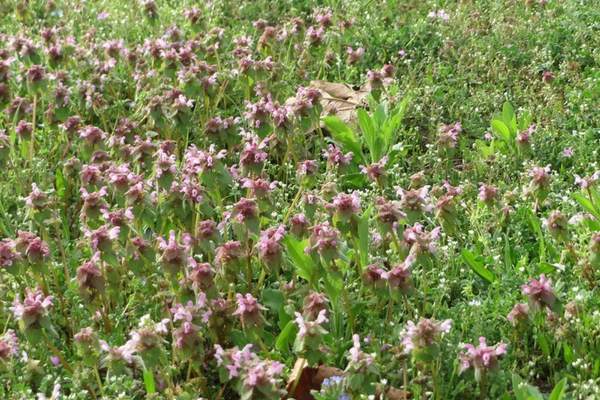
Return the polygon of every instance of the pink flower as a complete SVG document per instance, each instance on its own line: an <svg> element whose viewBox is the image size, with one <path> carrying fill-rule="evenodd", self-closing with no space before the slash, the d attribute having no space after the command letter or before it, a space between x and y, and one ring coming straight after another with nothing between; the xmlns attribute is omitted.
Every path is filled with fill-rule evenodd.
<svg viewBox="0 0 600 400"><path fill-rule="evenodd" d="M575 179L575 184L579 186L582 190L586 190L593 186L597 183L600 178L600 171L598 171L588 177L581 178L580 176L576 174L574 175Z"/></svg>
<svg viewBox="0 0 600 400"><path fill-rule="evenodd" d="M323 156L327 158L328 164L333 167L340 167L349 165L353 157L351 152L344 154L337 146L330 144L328 147L328 149L323 151Z"/></svg>
<svg viewBox="0 0 600 400"><path fill-rule="evenodd" d="M458 136L462 131L462 126L460 122L457 122L453 124L444 124L440 127L438 140L441 146L445 148L455 148L458 141Z"/></svg>
<svg viewBox="0 0 600 400"><path fill-rule="evenodd" d="M18 296L15 300L11 309L15 317L23 322L26 328L39 324L43 318L45 318L53 305L53 296L45 296L41 290L37 289L33 290L29 288L25 288L25 297L22 303Z"/></svg>
<svg viewBox="0 0 600 400"><path fill-rule="evenodd" d="M429 186L425 186L419 189L407 190L398 187L397 193L400 197L400 206L405 213L410 214L419 214L425 212L431 212L433 208L429 195Z"/></svg>
<svg viewBox="0 0 600 400"><path fill-rule="evenodd" d="M465 344L464 347L465 351L459 355L460 363L460 367L459 372L461 373L470 368L474 368L476 379L479 380L482 374L495 368L498 363L498 358L506 354L507 345L505 343L501 342L493 346L488 346L485 337L479 337L479 344L476 348L473 344Z"/></svg>
<svg viewBox="0 0 600 400"><path fill-rule="evenodd" d="M480 183L478 198L484 203L490 205L494 203L497 199L498 195L498 189L491 185Z"/></svg>
<svg viewBox="0 0 600 400"><path fill-rule="evenodd" d="M353 342L353 346L349 351L349 355L347 356L349 363L346 370L357 372L363 371L374 363L375 359L375 354L368 354L361 350L361 346L360 339L359 335L355 334L352 337Z"/></svg>
<svg viewBox="0 0 600 400"><path fill-rule="evenodd" d="M531 279L529 283L521 286L522 293L528 297L531 304L538 308L547 307L552 308L556 300L556 296L551 286L551 282L543 273L539 279Z"/></svg>
<svg viewBox="0 0 600 400"><path fill-rule="evenodd" d="M326 309L322 309L318 314L315 320L311 321L305 318L299 313L295 311L295 321L298 326L298 335L301 339L306 336L312 336L319 335L325 333L321 325L328 322L327 313Z"/></svg>
<svg viewBox="0 0 600 400"><path fill-rule="evenodd" d="M97 293L104 293L105 281L102 272L98 266L100 262L100 252L96 252L89 261L84 262L77 270L77 280L80 290L84 293L86 297L94 295Z"/></svg>
<svg viewBox="0 0 600 400"><path fill-rule="evenodd" d="M18 354L19 346L19 342L14 330L8 329L4 335L0 337L0 360L7 361Z"/></svg>
<svg viewBox="0 0 600 400"><path fill-rule="evenodd" d="M262 232L259 241L257 245L260 259L268 265L271 266L278 266L281 261L282 253L283 249L280 242L283 240L285 233L285 227L281 225L279 226L270 228Z"/></svg>
<svg viewBox="0 0 600 400"><path fill-rule="evenodd" d="M108 252L112 251L112 246L114 241L118 239L120 231L120 227L116 226L111 228L109 225L104 225L93 231L86 230L84 234L87 239L90 240L90 245L93 251L97 251L104 252Z"/></svg>
<svg viewBox="0 0 600 400"><path fill-rule="evenodd" d="M19 254L15 250L16 245L14 241L9 239L4 239L0 241L0 267L11 267L15 261L19 258Z"/></svg>
<svg viewBox="0 0 600 400"><path fill-rule="evenodd" d="M528 304L524 303L517 303L511 310L507 316L507 320L514 326L516 326L520 323L528 319L529 312L529 308Z"/></svg>
<svg viewBox="0 0 600 400"><path fill-rule="evenodd" d="M317 251L321 256L332 257L336 254L338 249L339 231L331 226L327 220L326 222L314 226L309 240L309 246L304 250L307 252Z"/></svg>
<svg viewBox="0 0 600 400"><path fill-rule="evenodd" d="M244 295L238 293L236 296L237 308L234 312L233 315L239 316L241 322L243 326L251 326L256 325L261 322L262 318L261 314L261 310L267 310L263 306L259 304L257 300L249 292Z"/></svg>
<svg viewBox="0 0 600 400"><path fill-rule="evenodd" d="M437 343L442 336L450 331L452 324L452 320L448 319L443 321L438 321L431 319L420 319L416 325L413 321L408 321L407 326L401 335L405 353L409 353L413 351L425 349Z"/></svg>
<svg viewBox="0 0 600 400"><path fill-rule="evenodd" d="M40 210L44 208L48 205L49 201L48 199L48 195L39 189L36 183L31 184L32 189L29 195L25 199L25 203L28 207L36 210Z"/></svg>
<svg viewBox="0 0 600 400"><path fill-rule="evenodd" d="M171 230L169 234L169 239L167 241L161 237L158 238L158 246L160 253L161 251L160 261L169 273L175 273L183 268L187 260L187 253L189 248L178 243L176 237L175 231Z"/></svg>
<svg viewBox="0 0 600 400"><path fill-rule="evenodd" d="M315 318L321 311L326 310L327 306L328 299L324 294L316 292L311 291L304 299L303 306L303 313L309 318Z"/></svg>
<svg viewBox="0 0 600 400"><path fill-rule="evenodd" d="M358 193L356 191L350 194L344 193L340 193L333 198L332 204L336 211L337 215L345 219L357 216L361 209L361 201Z"/></svg>

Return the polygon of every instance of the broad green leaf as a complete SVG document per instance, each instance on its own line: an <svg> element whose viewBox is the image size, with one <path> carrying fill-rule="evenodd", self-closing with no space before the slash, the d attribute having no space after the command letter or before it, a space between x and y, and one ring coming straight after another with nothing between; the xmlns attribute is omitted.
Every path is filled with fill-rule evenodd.
<svg viewBox="0 0 600 400"><path fill-rule="evenodd" d="M547 337L542 333L539 333L537 337L537 341L544 355L549 356L550 354L550 348Z"/></svg>
<svg viewBox="0 0 600 400"><path fill-rule="evenodd" d="M377 162L381 156L381 147L378 143L377 133L372 119L364 109L358 109L357 114L358 122L371 156L371 162Z"/></svg>
<svg viewBox="0 0 600 400"><path fill-rule="evenodd" d="M509 130L511 134L511 138L514 138L516 136L518 129L516 115L513 107L511 103L507 101L503 104L502 111L502 119L505 124Z"/></svg>
<svg viewBox="0 0 600 400"><path fill-rule="evenodd" d="M572 196L583 208L591 214L597 219L600 220L600 210L598 210L590 200L582 194L580 193L574 193Z"/></svg>
<svg viewBox="0 0 600 400"><path fill-rule="evenodd" d="M292 343L298 331L297 324L293 321L289 321L277 337L275 344L276 349L280 351L286 351L289 347L290 343Z"/></svg>
<svg viewBox="0 0 600 400"><path fill-rule="evenodd" d="M549 400L562 400L564 397L566 393L566 387L567 379L566 377L559 381L552 391L548 399Z"/></svg>
<svg viewBox="0 0 600 400"><path fill-rule="evenodd" d="M59 198L59 199L64 200L66 192L66 185L64 177L61 169L57 168L55 172L55 187L56 193Z"/></svg>
<svg viewBox="0 0 600 400"><path fill-rule="evenodd" d="M477 260L474 254L466 249L461 250L461 255L465 263L478 275L482 278L489 283L493 283L496 279L496 277L491 271L487 269L481 261Z"/></svg>
<svg viewBox="0 0 600 400"><path fill-rule="evenodd" d="M397 143L398 138L398 134L401 124L401 123L408 108L408 105L411 100L409 96L405 96L401 102L397 105L394 111L392 111L392 116L386 120L382 127L382 135L384 139L386 152Z"/></svg>
<svg viewBox="0 0 600 400"><path fill-rule="evenodd" d="M350 127L339 118L335 116L328 116L323 118L326 127L330 132L334 140L346 151L351 151L360 162L365 162L365 158L362 152L362 147L357 137Z"/></svg>
<svg viewBox="0 0 600 400"><path fill-rule="evenodd" d="M316 267L311 257L305 253L304 249L308 246L308 240L299 240L288 234L283 240L284 245L286 249L286 252L290 258L298 276L312 283L312 281Z"/></svg>
<svg viewBox="0 0 600 400"><path fill-rule="evenodd" d="M512 143L511 133L510 133L509 129L504 122L498 119L492 119L491 124L492 130L498 137L509 145Z"/></svg>
<svg viewBox="0 0 600 400"><path fill-rule="evenodd" d="M154 377L152 372L148 370L144 370L143 373L143 378L144 384L147 394L152 394L156 392L155 383Z"/></svg>

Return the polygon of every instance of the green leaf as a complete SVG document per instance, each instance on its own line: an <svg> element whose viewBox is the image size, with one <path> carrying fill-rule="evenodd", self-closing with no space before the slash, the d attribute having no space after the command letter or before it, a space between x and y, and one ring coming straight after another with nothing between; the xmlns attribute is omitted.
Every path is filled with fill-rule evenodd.
<svg viewBox="0 0 600 400"><path fill-rule="evenodd" d="M323 118L326 127L330 132L335 142L336 142L346 151L350 151L358 158L360 162L365 162L365 158L362 152L362 147L358 139L352 129L339 118L335 116L328 116Z"/></svg>
<svg viewBox="0 0 600 400"><path fill-rule="evenodd" d="M509 130L511 134L511 138L515 138L518 130L516 115L513 107L511 103L507 101L503 104L502 111L502 119L505 124Z"/></svg>
<svg viewBox="0 0 600 400"><path fill-rule="evenodd" d="M369 249L369 243L370 239L369 234L369 219L372 208L370 206L363 214L358 223L359 252L360 259L361 265L361 269L365 267L368 263Z"/></svg>
<svg viewBox="0 0 600 400"><path fill-rule="evenodd" d="M561 400L564 398L566 391L566 387L567 379L566 377L559 381L558 383L554 388L551 393L548 399L549 400Z"/></svg>
<svg viewBox="0 0 600 400"><path fill-rule="evenodd" d="M264 305L265 305L273 311L277 312L283 307L284 301L284 297L282 292L278 290L274 289L264 289L262 293L262 301Z"/></svg>
<svg viewBox="0 0 600 400"><path fill-rule="evenodd" d="M143 376L144 384L146 391L148 394L152 394L156 392L155 383L153 373L149 370L144 370L143 372Z"/></svg>
<svg viewBox="0 0 600 400"><path fill-rule="evenodd" d="M537 341L544 355L549 356L550 354L550 348L547 337L543 333L539 333L537 337Z"/></svg>
<svg viewBox="0 0 600 400"><path fill-rule="evenodd" d="M381 147L378 143L377 133L372 119L364 109L358 109L357 112L358 123L370 153L372 163L378 161L381 155Z"/></svg>
<svg viewBox="0 0 600 400"><path fill-rule="evenodd" d="M536 235L539 246L540 261L543 262L545 261L545 241L540 222L539 218L534 214L532 210L527 208L526 211L529 222L533 230Z"/></svg>
<svg viewBox="0 0 600 400"><path fill-rule="evenodd" d="M289 321L277 337L275 344L276 349L283 352L288 349L290 344L296 336L298 330L297 326L294 321Z"/></svg>
<svg viewBox="0 0 600 400"><path fill-rule="evenodd" d="M489 270L484 266L483 262L477 260L474 254L467 249L463 249L461 252L462 259L474 272L482 278L489 283L493 283L496 279L496 276Z"/></svg>
<svg viewBox="0 0 600 400"><path fill-rule="evenodd" d="M509 129L504 122L498 119L493 119L491 122L491 126L492 130L498 137L509 145L513 144L512 143L511 136Z"/></svg>
<svg viewBox="0 0 600 400"><path fill-rule="evenodd" d="M600 220L600 210L598 210L590 200L582 194L580 193L574 193L572 196L583 208L591 214L597 219Z"/></svg>
<svg viewBox="0 0 600 400"><path fill-rule="evenodd" d="M409 96L405 96L403 99L396 107L391 118L388 118L382 126L382 134L384 141L385 152L388 152L390 148L394 146L397 142L398 138L398 134L401 123L408 108L408 105L411 99Z"/></svg>
<svg viewBox="0 0 600 400"><path fill-rule="evenodd" d="M66 185L64 177L61 169L57 168L55 172L55 189L58 197L62 200L64 200L66 192Z"/></svg>
<svg viewBox="0 0 600 400"><path fill-rule="evenodd" d="M295 269L298 276L312 283L312 281L316 267L311 257L305 253L304 249L308 246L308 240L306 239L301 241L290 235L287 235L283 240L287 255L288 255Z"/></svg>

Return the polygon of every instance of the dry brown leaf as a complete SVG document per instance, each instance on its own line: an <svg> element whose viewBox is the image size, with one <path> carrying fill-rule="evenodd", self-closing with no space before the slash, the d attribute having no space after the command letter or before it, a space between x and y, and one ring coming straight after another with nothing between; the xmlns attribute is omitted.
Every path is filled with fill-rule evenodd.
<svg viewBox="0 0 600 400"><path fill-rule="evenodd" d="M335 115L343 121L349 124L356 124L356 109L365 105L366 96L370 93L363 89L355 90L347 84L316 80L310 82L309 86L320 91L322 96L321 101L321 105L323 109L322 115Z"/></svg>
<svg viewBox="0 0 600 400"><path fill-rule="evenodd" d="M304 400L314 400L314 397L310 394L311 390L320 390L322 382L327 378L334 376L341 376L344 372L337 368L326 366L320 366L316 368L308 367L305 359L300 358L296 360L296 362L288 380L287 389L288 395L287 399Z"/></svg>

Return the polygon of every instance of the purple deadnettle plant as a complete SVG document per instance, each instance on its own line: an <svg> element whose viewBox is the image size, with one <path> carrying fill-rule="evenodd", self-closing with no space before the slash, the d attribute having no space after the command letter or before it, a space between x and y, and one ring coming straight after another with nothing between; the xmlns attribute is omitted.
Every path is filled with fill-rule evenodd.
<svg viewBox="0 0 600 400"><path fill-rule="evenodd" d="M463 344L464 352L459 354L460 366L460 373L462 373L469 369L473 369L475 378L476 381L481 383L486 381L486 375L498 367L498 359L506 354L507 346L505 343L501 342L493 346L488 346L485 337L480 337L478 347L471 344Z"/></svg>

